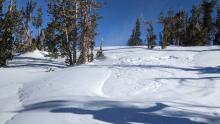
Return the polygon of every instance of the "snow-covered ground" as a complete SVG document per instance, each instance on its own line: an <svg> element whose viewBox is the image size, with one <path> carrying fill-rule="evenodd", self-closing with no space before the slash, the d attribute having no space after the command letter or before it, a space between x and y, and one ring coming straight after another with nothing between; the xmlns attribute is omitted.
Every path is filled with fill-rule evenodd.
<svg viewBox="0 0 220 124"><path fill-rule="evenodd" d="M107 47L103 49L107 59L97 60L92 63L85 65L67 68L64 63L64 59L58 59L56 60L45 57L48 53L37 51L16 56L14 60L10 63L8 68L0 68L0 124L106 124L134 124L209 124L220 124L220 47L170 47L164 51L157 48L153 50L149 50L144 47Z"/></svg>

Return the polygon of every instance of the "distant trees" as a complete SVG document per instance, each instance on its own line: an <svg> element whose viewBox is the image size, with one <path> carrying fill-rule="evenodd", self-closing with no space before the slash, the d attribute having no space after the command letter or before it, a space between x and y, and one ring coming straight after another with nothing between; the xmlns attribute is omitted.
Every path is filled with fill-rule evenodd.
<svg viewBox="0 0 220 124"><path fill-rule="evenodd" d="M141 33L141 22L140 18L137 18L135 27L132 32L132 34L129 40L128 41L128 46L138 46L143 45L143 42L141 38L140 39Z"/></svg>
<svg viewBox="0 0 220 124"><path fill-rule="evenodd" d="M203 0L199 6L193 6L191 12L191 14L188 18L188 14L184 10L180 10L176 13L175 13L171 10L168 11L167 17L162 14L164 13L161 13L159 17L159 21L162 25L163 27L162 36L161 44L162 48L164 48L168 45L187 46L208 45L212 43L210 42L214 42L214 44L217 44L218 42L219 33L217 23L219 20L217 19L215 23L212 18L212 12L213 12L216 5L216 0ZM217 27L217 31L216 33L216 29ZM215 25L213 24L216 23Z"/></svg>

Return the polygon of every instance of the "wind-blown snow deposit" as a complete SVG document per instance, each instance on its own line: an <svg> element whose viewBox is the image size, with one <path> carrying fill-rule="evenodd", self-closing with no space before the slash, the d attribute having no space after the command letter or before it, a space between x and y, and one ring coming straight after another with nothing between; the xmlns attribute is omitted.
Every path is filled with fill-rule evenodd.
<svg viewBox="0 0 220 124"><path fill-rule="evenodd" d="M219 47L170 47L164 51L156 47L154 50L149 50L144 47L108 47L103 49L107 59L102 60L96 60L92 63L85 65L67 68L64 64L64 59L50 59L45 52L37 51L16 56L14 60L10 63L8 68L0 68L0 124L96 124L103 124L107 123L118 124L142 123L147 124L220 124L220 52Z"/></svg>

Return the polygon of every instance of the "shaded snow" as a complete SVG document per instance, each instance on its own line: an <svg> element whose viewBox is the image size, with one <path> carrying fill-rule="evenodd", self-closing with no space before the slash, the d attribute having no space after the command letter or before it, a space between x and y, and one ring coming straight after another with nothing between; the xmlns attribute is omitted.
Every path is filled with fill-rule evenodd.
<svg viewBox="0 0 220 124"><path fill-rule="evenodd" d="M70 124L74 123L95 124L111 123L116 124L140 123L151 124L220 124L220 101L218 98L220 95L220 52L219 47L170 47L164 51L156 47L154 50L149 50L144 47L105 47L104 52L107 57L105 60L96 60L92 63L80 66L67 68L64 64L64 59L59 58L55 60L48 58L46 52L36 51L16 56L14 60L10 63L9 68L4 68L0 69L1 78L0 83L1 88L0 93L0 124L39 124Z"/></svg>

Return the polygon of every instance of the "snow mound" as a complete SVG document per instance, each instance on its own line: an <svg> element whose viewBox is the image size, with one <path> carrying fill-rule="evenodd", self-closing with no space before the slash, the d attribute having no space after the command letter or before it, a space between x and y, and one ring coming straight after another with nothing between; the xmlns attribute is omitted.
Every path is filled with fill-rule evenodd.
<svg viewBox="0 0 220 124"><path fill-rule="evenodd" d="M104 68L97 68L73 67L63 71L55 72L49 74L45 77L30 83L24 84L23 88L19 91L20 100L24 105L31 104L42 101L46 101L56 99L62 98L64 96L74 97L78 96L76 97L82 96L80 97L89 96L100 96L105 97L105 93L103 95L102 88L105 82L108 78L111 72L108 70Z"/></svg>

